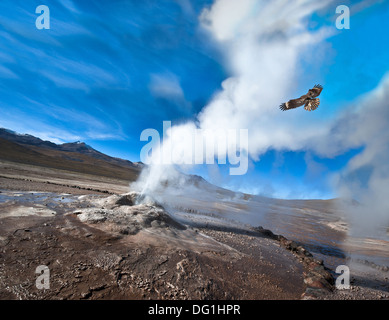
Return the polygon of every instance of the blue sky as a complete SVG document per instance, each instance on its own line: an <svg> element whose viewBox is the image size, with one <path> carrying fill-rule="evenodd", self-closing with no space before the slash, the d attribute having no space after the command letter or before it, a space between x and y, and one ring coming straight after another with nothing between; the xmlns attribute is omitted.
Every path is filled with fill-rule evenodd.
<svg viewBox="0 0 389 320"><path fill-rule="evenodd" d="M232 72L227 64L224 49L200 24L199 17L204 8L212 5L214 1L159 1L155 0L135 1L75 1L13 1L1 0L0 8L0 126L22 133L29 133L58 143L82 140L96 149L110 155L138 161L143 142L138 139L143 129L152 128L162 131L162 121L169 120L176 124L195 119L197 114L206 106L221 88L221 84ZM317 48L318 59L304 57L300 60L298 85L294 88L296 96L305 93L306 89L319 82L325 87L321 98L321 107L310 117L318 119L333 119L352 103L375 88L389 69L388 49L389 1L335 1L308 17L312 30L326 25L332 33ZM192 170L221 185L237 190L287 198L326 198L337 196L331 185L331 176L345 167L352 157L362 151L361 147L346 148L332 157L320 155L308 149L294 150L270 149L261 155L259 161L250 161L249 173L240 177L229 177L222 166L217 174L203 166ZM340 3L351 7L351 30L337 30L335 26L335 9ZM37 30L35 8L43 3L50 8L50 30Z"/></svg>

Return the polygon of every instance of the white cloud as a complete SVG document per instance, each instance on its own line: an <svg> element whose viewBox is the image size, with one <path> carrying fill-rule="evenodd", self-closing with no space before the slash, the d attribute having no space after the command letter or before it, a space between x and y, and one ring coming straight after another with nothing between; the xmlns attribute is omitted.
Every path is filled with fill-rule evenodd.
<svg viewBox="0 0 389 320"><path fill-rule="evenodd" d="M291 93L300 89L296 83L298 76L297 67L302 56L309 56L312 50L317 48L330 33L324 28L314 31L309 30L307 20L315 11L327 5L332 1L289 1L285 0L265 1L244 0L239 2L231 0L216 0L213 6L204 10L200 17L201 24L209 31L224 50L229 69L233 75L222 83L222 89L199 114L195 122L173 127L171 132L178 132L181 139L176 143L171 138L168 142L185 147L185 139L191 139L193 128L210 129L249 129L249 142L248 151L252 159L257 159L270 148L278 150L308 150L326 157L333 157L353 148L364 147L364 151L351 159L345 170L335 178L335 187L341 196L358 200L364 205L348 211L355 226L363 228L370 226L372 230L380 225L388 224L389 200L386 193L389 188L389 131L387 127L389 116L389 73L378 88L362 99L357 100L335 119L321 120L301 108L290 112L281 112L278 108L280 103L294 97ZM165 169L156 168L148 177L147 185L157 185L158 180L167 176ZM309 167L309 177L314 178L325 169L307 157ZM308 194L313 195L314 190Z"/></svg>
<svg viewBox="0 0 389 320"><path fill-rule="evenodd" d="M256 0L244 0L240 1L228 0L216 0L210 9L204 9L200 17L203 26L209 30L215 37L218 41L228 41L241 39L247 36L252 37L258 37L277 34L282 34L290 36L305 30L305 26L304 19L313 13L329 4L333 0L321 1L303 0L299 1L277 0L270 1Z"/></svg>
<svg viewBox="0 0 389 320"><path fill-rule="evenodd" d="M228 68L235 74L223 82L223 89L199 115L199 127L204 128L248 128L250 135L249 152L252 158L256 159L269 148L296 150L304 148L310 141L323 134L326 128L319 120L313 121L307 112L301 110L291 113L281 113L278 108L280 103L291 98L290 93L295 87L297 76L297 66L301 55L305 54L329 35L328 30L324 28L314 32L308 30L307 18L317 10L327 5L331 1L287 1L283 0L269 1L259 1L245 0L240 8L236 8L237 2L229 0L217 0L210 9L205 9L200 17L203 26L211 32L224 48L229 62Z"/></svg>
<svg viewBox="0 0 389 320"><path fill-rule="evenodd" d="M210 9L206 8L202 12L200 19L204 27L208 28L218 41L229 40L237 36L241 24L250 14L255 5L256 0L243 0L239 1L231 0L217 0Z"/></svg>
<svg viewBox="0 0 389 320"><path fill-rule="evenodd" d="M172 73L165 73L163 74L152 74L150 77L149 89L152 95L157 98L162 98L174 103L174 105L182 111L190 112L192 105L189 101L186 100L185 96L178 77Z"/></svg>
<svg viewBox="0 0 389 320"><path fill-rule="evenodd" d="M227 63L226 67L233 75L222 83L222 89L198 115L196 121L171 128L172 133L178 132L179 140L169 139L162 147L177 151L177 146L185 150L193 138L193 132L195 128L203 129L204 140L210 140L208 132L214 133L218 131L248 129L249 135L248 150L242 150L257 160L268 148L295 150L302 149L317 137L321 136L329 129L317 121L313 121L308 112L301 110L283 113L277 108L281 103L290 98L289 94L295 87L297 75L296 68L302 54L306 54L329 34L326 29L320 29L314 32L310 31L306 20L317 10L327 5L329 1L265 1L244 0L239 2L231 0L218 0L209 8L204 9L199 18L201 25L208 30L223 49ZM154 76L149 89L155 94L174 97L183 95L176 79L167 77ZM218 150L218 156L224 156L234 141L227 141L224 150ZM154 174L153 179L158 179L158 175Z"/></svg>
<svg viewBox="0 0 389 320"><path fill-rule="evenodd" d="M184 93L180 85L179 80L176 75L170 74L152 74L150 80L149 89L152 94L157 97L160 97L174 99L178 98L180 99L184 99Z"/></svg>
<svg viewBox="0 0 389 320"><path fill-rule="evenodd" d="M357 200L361 205L353 207L345 207L352 225L351 231L360 237L362 233L370 235L375 234L377 229L389 227L389 199L387 195L389 188L389 133L388 129L389 117L389 71L378 87L359 101L355 108L349 108L333 126L331 132L326 138L327 146L331 145L336 149L332 151L354 147L364 147L363 151L352 158L345 169L335 177L335 186L342 198Z"/></svg>

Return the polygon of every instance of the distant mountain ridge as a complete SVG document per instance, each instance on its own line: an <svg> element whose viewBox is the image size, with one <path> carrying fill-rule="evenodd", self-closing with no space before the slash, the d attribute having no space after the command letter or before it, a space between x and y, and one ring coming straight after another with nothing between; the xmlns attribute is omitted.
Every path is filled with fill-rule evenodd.
<svg viewBox="0 0 389 320"><path fill-rule="evenodd" d="M54 143L49 141L45 141L41 139L28 134L21 134L11 130L3 128L0 128L0 138L21 144L33 145L43 147L52 148L56 148L59 146L58 145Z"/></svg>
<svg viewBox="0 0 389 320"><path fill-rule="evenodd" d="M21 134L11 130L3 128L0 128L0 138L19 144L27 146L31 146L50 149L55 150L69 152L74 152L86 155L96 159L98 159L112 163L121 166L138 168L142 168L144 165L140 162L132 162L128 160L118 158L109 156L96 150L90 146L80 141L69 143L57 144L49 141L45 141L37 137L33 136L29 134Z"/></svg>
<svg viewBox="0 0 389 320"><path fill-rule="evenodd" d="M138 177L142 168L145 166L142 162L134 163L128 160L112 157L96 150L90 146L84 143L79 141L71 143L57 144L49 141L45 141L29 134L20 134L8 129L0 128L0 160L3 160L28 165L32 165L69 171L113 178L129 181L135 181Z"/></svg>

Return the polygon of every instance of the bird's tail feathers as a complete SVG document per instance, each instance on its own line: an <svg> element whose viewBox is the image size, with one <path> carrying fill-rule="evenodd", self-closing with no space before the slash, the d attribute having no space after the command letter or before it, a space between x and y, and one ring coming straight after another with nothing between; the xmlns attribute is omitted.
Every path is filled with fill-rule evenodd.
<svg viewBox="0 0 389 320"><path fill-rule="evenodd" d="M319 107L320 103L320 99L318 98L314 99L310 99L308 103L305 104L304 109L307 111L313 111L317 109Z"/></svg>

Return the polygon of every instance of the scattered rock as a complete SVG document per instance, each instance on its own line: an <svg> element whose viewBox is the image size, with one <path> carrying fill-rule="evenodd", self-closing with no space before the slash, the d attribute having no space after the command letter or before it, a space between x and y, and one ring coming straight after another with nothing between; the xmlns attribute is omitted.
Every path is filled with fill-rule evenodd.
<svg viewBox="0 0 389 320"><path fill-rule="evenodd" d="M123 206L123 205L128 206L132 206L136 204L137 204L137 199L139 198L139 194L134 192L130 192L132 193L125 194L121 196L120 197L115 203L116 205Z"/></svg>
<svg viewBox="0 0 389 320"><path fill-rule="evenodd" d="M305 293L302 295L302 299L315 299L327 295L334 290L334 285L335 281L329 269L325 267L322 260L314 259L312 254L302 246L293 241L288 239L281 235L276 235L270 231L260 226L253 229L254 230L272 239L279 241L280 245L294 254L301 260L304 266L304 283L307 285Z"/></svg>
<svg viewBox="0 0 389 320"><path fill-rule="evenodd" d="M139 198L139 194L135 192L131 192L131 193L119 196L111 196L104 200L105 205L111 209L92 207L78 210L72 214L74 214L83 222L96 224L100 224L106 222L110 223L110 229L122 235L134 235L144 228L165 229L171 228L185 231L186 227L172 219L166 211L161 207L143 203L137 204ZM99 205L103 205L102 200L96 204Z"/></svg>

